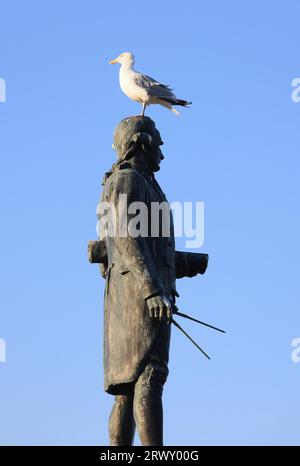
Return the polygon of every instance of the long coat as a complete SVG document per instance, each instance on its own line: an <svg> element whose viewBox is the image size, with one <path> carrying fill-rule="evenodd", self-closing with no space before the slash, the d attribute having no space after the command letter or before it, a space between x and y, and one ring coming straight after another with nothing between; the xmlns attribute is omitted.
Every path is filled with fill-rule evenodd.
<svg viewBox="0 0 300 466"><path fill-rule="evenodd" d="M165 332L167 324L150 318L145 299L160 292L170 296L175 295L175 246L172 217L170 214L170 236L162 236L161 226L156 237L151 237L151 216L149 212L148 221L149 237L127 235L123 237L119 236L118 231L115 236L110 234L103 237L106 244L108 262L105 291L104 306L104 360L105 390L112 394L116 393L120 385L135 382L145 366L150 351L157 337L162 332L170 339L170 331ZM117 227L119 227L120 217L118 207L121 194L127 194L127 204L138 201L143 202L147 205L149 211L152 202L160 203L167 200L152 174L127 162L122 164L109 176L104 185L102 196L102 201L113 203L117 216ZM128 223L134 216L128 215Z"/></svg>

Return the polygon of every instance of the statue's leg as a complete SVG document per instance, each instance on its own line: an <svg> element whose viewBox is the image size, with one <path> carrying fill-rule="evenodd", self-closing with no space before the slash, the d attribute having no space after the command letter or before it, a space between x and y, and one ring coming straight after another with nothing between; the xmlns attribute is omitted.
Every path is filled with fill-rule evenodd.
<svg viewBox="0 0 300 466"><path fill-rule="evenodd" d="M163 387L166 377L165 371L161 371L157 364L149 363L138 379L135 385L134 402L134 416L139 436L143 446L159 446L163 445L163 414L162 397Z"/></svg>
<svg viewBox="0 0 300 466"><path fill-rule="evenodd" d="M135 424L133 414L133 388L128 394L116 395L115 400L110 416L109 420L109 424L110 446L130 446L133 444L135 429Z"/></svg>

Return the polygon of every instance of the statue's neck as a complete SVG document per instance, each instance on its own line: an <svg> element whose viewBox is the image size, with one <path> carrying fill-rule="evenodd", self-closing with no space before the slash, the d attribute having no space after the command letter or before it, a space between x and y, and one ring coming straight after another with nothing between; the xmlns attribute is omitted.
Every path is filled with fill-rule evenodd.
<svg viewBox="0 0 300 466"><path fill-rule="evenodd" d="M142 152L137 154L136 155L128 160L126 161L134 168L138 170L142 170L144 172L148 173L149 175L153 175L153 169L152 171L148 164L144 153Z"/></svg>

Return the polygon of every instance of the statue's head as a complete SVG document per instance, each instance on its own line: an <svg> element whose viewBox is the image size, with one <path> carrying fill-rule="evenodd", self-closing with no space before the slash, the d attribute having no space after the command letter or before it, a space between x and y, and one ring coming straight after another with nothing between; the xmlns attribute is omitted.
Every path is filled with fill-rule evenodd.
<svg viewBox="0 0 300 466"><path fill-rule="evenodd" d="M117 158L119 163L126 160L135 159L138 163L146 164L151 171L159 171L160 162L163 158L163 157L160 147L163 143L159 132L156 128L154 122L151 118L143 116L135 116L123 119L115 129L114 134L113 148L117 153Z"/></svg>

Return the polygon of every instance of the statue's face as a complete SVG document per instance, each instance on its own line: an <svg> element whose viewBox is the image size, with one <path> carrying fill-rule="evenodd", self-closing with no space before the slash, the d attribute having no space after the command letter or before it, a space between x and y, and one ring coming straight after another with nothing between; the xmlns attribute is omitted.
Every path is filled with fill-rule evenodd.
<svg viewBox="0 0 300 466"><path fill-rule="evenodd" d="M163 142L160 135L159 131L156 130L155 134L153 137L154 140L153 149L149 155L149 165L150 169L154 172L158 171L160 168L160 164L164 157L160 148L161 145L163 145Z"/></svg>

